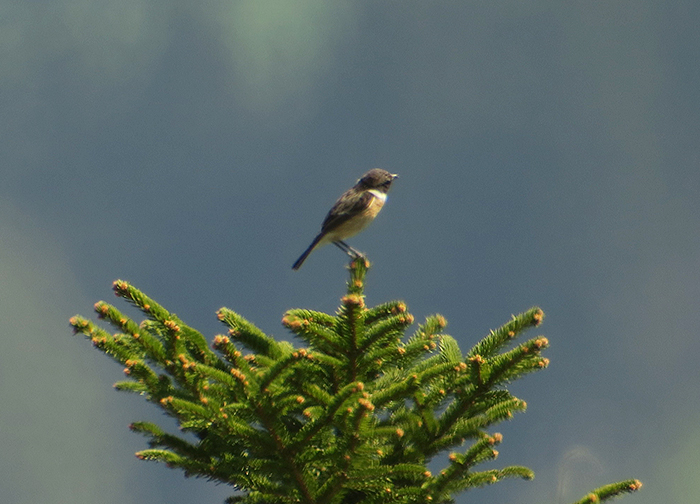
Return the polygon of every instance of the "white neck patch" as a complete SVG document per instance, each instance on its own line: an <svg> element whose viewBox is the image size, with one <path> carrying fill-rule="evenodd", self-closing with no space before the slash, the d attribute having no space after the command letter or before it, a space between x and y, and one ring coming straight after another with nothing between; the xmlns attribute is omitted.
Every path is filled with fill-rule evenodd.
<svg viewBox="0 0 700 504"><path fill-rule="evenodd" d="M383 202L385 202L387 198L387 194L382 192L375 189L371 189L367 191L369 192L374 196Z"/></svg>

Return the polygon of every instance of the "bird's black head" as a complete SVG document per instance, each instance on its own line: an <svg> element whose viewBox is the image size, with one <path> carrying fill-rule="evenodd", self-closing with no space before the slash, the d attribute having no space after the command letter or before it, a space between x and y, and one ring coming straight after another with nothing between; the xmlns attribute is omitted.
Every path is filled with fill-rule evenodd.
<svg viewBox="0 0 700 504"><path fill-rule="evenodd" d="M379 189L385 192L387 192L394 179L399 176L396 174L392 174L385 170L376 168L363 175L357 182L356 186L365 189Z"/></svg>

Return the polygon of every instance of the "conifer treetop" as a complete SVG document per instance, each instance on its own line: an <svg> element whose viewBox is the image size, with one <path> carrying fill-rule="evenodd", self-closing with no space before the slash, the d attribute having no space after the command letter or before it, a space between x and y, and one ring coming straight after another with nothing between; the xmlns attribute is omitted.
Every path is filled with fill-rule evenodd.
<svg viewBox="0 0 700 504"><path fill-rule="evenodd" d="M281 323L303 342L304 348L270 337L238 313L223 307L216 314L228 331L215 337L211 347L200 333L127 282L118 279L113 286L115 294L138 308L146 318L138 324L105 301L94 304L98 316L117 329L113 335L82 316L71 317L71 327L124 367L127 379L114 385L119 390L138 393L176 420L182 432L195 435L172 434L150 422L134 422L130 429L147 437L149 448L135 454L141 459L162 462L189 475L230 484L236 493L227 501L252 504L452 503L458 493L511 477L533 479L533 471L521 466L479 470L480 464L496 459L503 435L491 432L492 427L526 409L526 403L508 392L507 384L531 372L547 368L548 360L540 354L549 344L542 335L515 344L523 332L542 323L543 311L534 306L488 334L464 355L455 339L445 333L446 319L440 315L430 315L407 336L414 319L403 301L392 301L372 307L365 306L364 285L370 262L361 257L350 262L348 286L335 315L304 309L286 311ZM578 502L597 502L640 488L641 482L630 480L600 488ZM427 466L439 454L449 454L443 468L434 475Z"/></svg>

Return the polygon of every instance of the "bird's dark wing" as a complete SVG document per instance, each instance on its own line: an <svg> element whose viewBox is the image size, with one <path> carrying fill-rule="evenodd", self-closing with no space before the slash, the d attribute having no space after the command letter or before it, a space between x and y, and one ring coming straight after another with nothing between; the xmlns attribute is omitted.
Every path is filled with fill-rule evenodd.
<svg viewBox="0 0 700 504"><path fill-rule="evenodd" d="M362 213L369 208L375 196L368 191L364 191L360 193L352 189L342 195L328 213L322 225L322 233L334 229L342 224L352 217Z"/></svg>

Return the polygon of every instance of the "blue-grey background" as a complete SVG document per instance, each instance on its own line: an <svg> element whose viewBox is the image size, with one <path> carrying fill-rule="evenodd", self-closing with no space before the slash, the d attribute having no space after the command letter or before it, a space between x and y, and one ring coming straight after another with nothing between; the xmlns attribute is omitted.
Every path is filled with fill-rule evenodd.
<svg viewBox="0 0 700 504"><path fill-rule="evenodd" d="M223 330L213 312L225 304L276 337L290 339L279 319L291 306L333 311L344 288L346 258L332 246L315 251L298 273L289 268L315 235L328 208L367 169L378 166L401 174L378 221L351 242L373 261L366 292L368 304L403 298L418 321L439 311L465 351L489 330L536 303L546 311L545 323L536 331L549 337L551 367L512 385L513 392L528 402L528 412L495 429L505 435L495 467L523 463L536 471L534 482L513 480L460 495L458 503L567 503L600 485L635 476L645 488L625 503L698 503L697 479L700 462L700 316L700 4L696 0L417 2L55 0L51 2L1 0L0 5L0 493L2 503L218 503L233 492L227 487L183 478L181 473L133 457L146 442L126 429L131 420L163 420L155 407L109 387L123 376L119 367L69 330L68 318L76 313L91 316L95 300L113 300L111 281L125 278L212 338Z"/></svg>

